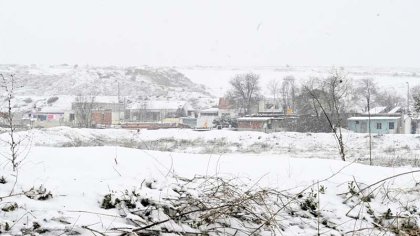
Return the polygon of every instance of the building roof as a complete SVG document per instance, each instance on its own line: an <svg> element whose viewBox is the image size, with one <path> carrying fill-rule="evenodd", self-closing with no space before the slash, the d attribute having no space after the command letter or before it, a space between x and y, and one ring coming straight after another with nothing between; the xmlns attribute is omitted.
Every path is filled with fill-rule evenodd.
<svg viewBox="0 0 420 236"><path fill-rule="evenodd" d="M370 114L374 114L385 113L385 111L387 107L375 107L370 109ZM367 113L363 113L365 114L369 114L369 112L365 112Z"/></svg>
<svg viewBox="0 0 420 236"><path fill-rule="evenodd" d="M200 113L218 113L219 109L220 108L210 108L202 110L201 109Z"/></svg>
<svg viewBox="0 0 420 236"><path fill-rule="evenodd" d="M282 120L285 118L273 117L242 117L237 119L239 121L260 121L277 120Z"/></svg>
<svg viewBox="0 0 420 236"><path fill-rule="evenodd" d="M394 114L400 112L401 112L401 107L398 106L392 109L392 110L387 113L389 114Z"/></svg>
<svg viewBox="0 0 420 236"><path fill-rule="evenodd" d="M370 117L370 121L371 120L397 120L401 118L401 117L397 116L399 117L391 116L372 116L374 117ZM369 118L369 117L352 117L347 120L369 120Z"/></svg>
<svg viewBox="0 0 420 236"><path fill-rule="evenodd" d="M94 98L94 102L99 103L119 103L119 101L118 96L95 96Z"/></svg>
<svg viewBox="0 0 420 236"><path fill-rule="evenodd" d="M177 101L157 100L145 100L147 101L135 102L127 105L128 110L129 109L136 109L157 110L176 110L179 108L183 108L188 105L186 101Z"/></svg>

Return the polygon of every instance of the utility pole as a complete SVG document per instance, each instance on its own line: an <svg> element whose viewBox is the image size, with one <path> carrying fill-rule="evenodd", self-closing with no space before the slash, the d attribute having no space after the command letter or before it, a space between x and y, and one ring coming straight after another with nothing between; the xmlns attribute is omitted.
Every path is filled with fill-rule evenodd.
<svg viewBox="0 0 420 236"><path fill-rule="evenodd" d="M118 80L117 82L118 96L118 102L120 103L121 102L120 97L120 85Z"/></svg>
<svg viewBox="0 0 420 236"><path fill-rule="evenodd" d="M410 114L410 89L409 82L406 82L407 86L407 114Z"/></svg>

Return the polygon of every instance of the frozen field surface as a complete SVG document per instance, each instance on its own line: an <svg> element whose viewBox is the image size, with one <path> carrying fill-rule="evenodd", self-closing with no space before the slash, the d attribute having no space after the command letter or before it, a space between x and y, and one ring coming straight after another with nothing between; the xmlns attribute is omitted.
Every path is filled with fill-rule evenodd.
<svg viewBox="0 0 420 236"><path fill-rule="evenodd" d="M32 146L18 170L18 178L15 186L16 172L12 172L7 161L1 160L0 177L4 177L6 183L0 185L0 231L5 235L241 235L365 235L392 235L398 233L408 235L418 233L420 198L420 169L413 167L390 167L370 166L350 161L339 161L334 151L334 141L329 134L311 134L285 133L267 134L252 132L217 131L197 132L186 130L166 130L148 131L104 130L74 129L58 128L32 131ZM251 146L254 142L278 143L282 148L255 153L233 150L223 153L205 153L195 145L182 149L175 148L171 151L161 151L124 147L120 144L108 146L113 139L139 140L143 141L153 141L161 139L190 140L202 140L202 144L209 145L212 140L224 137L225 142ZM380 136L375 141L379 147L397 143L414 149L417 139L412 135ZM365 144L364 136L348 133L347 140L359 141L348 146ZM330 157L323 159L318 158L323 152ZM304 158L299 158L300 153L308 153ZM78 147L70 146L77 139ZM404 148L407 156L411 155L408 148ZM400 174L404 174L395 178L385 179ZM295 147L297 151L286 151ZM236 145L228 145L229 149Z"/></svg>
<svg viewBox="0 0 420 236"><path fill-rule="evenodd" d="M318 158L325 159L339 159L336 142L331 133L309 133L281 132L268 134L260 132L241 132L226 130L214 130L202 132L186 129L140 130L107 129L74 129L67 127L58 127L47 129L39 129L18 133L30 141L32 146L65 147L94 146L117 146L148 150L163 151L183 153L210 154L247 153L252 154L274 154L280 157ZM372 157L375 165L388 166L420 166L420 135L372 135ZM348 132L343 134L346 150L347 160L362 163L368 163L369 155L369 134L360 134ZM8 139L7 133L0 134L0 139Z"/></svg>

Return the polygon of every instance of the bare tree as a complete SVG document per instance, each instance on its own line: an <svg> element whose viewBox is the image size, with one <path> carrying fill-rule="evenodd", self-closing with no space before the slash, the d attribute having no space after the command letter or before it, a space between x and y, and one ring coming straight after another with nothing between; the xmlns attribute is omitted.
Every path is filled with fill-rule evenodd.
<svg viewBox="0 0 420 236"><path fill-rule="evenodd" d="M32 138L29 133L16 135L17 129L19 125L17 121L15 106L14 102L16 91L17 90L22 87L22 81L17 79L14 75L6 76L0 73L0 85L4 92L2 95L6 98L3 100L7 103L5 104L6 112L0 112L0 117L7 128L8 138L1 141L5 142L9 150L4 153L0 153L0 155L10 162L13 170L15 179L13 186L8 196L12 196L18 181L19 172L19 168L21 164L27 157L31 148L31 144Z"/></svg>
<svg viewBox="0 0 420 236"><path fill-rule="evenodd" d="M92 113L95 108L95 96L93 95L85 95L79 94L76 98L74 103L73 104L73 109L75 112L75 116L79 127L83 127L88 128L92 126Z"/></svg>
<svg viewBox="0 0 420 236"><path fill-rule="evenodd" d="M382 90L384 91L379 91L377 96L376 97L375 101L378 106L391 107L401 106L401 107L405 106L405 99L402 97L398 95L398 93L393 90Z"/></svg>
<svg viewBox="0 0 420 236"><path fill-rule="evenodd" d="M345 104L344 100L348 94L350 85L350 81L345 74L344 71L333 68L330 73L330 75L327 79L319 80L318 81L317 87L313 87L311 88L306 85L303 86L304 88L309 94L320 109L321 113L324 115L328 122L329 127L333 133L336 140L341 158L344 162L346 159L345 148L342 131L343 119L342 114L345 110L344 108Z"/></svg>
<svg viewBox="0 0 420 236"><path fill-rule="evenodd" d="M239 74L230 80L231 89L228 93L228 97L235 101L235 102L240 108L244 113L249 115L253 103L257 101L260 97L259 75L252 73L245 74Z"/></svg>
<svg viewBox="0 0 420 236"><path fill-rule="evenodd" d="M414 110L416 113L420 113L420 85L419 85L412 87L410 92L411 92L412 99L414 102Z"/></svg>
<svg viewBox="0 0 420 236"><path fill-rule="evenodd" d="M318 88L319 79L317 78L312 78L305 82L303 87L296 97L296 112L301 115L313 115L316 117L320 117L321 113L320 114L320 109L318 104L314 98L319 97L323 97L320 95L324 92ZM312 96L311 94L316 94L316 96Z"/></svg>
<svg viewBox="0 0 420 236"><path fill-rule="evenodd" d="M13 171L16 171L20 163L18 160L18 147L20 143L17 139L15 135L16 129L14 121L14 114L12 110L13 106L12 105L12 100L14 97L15 90L17 85L16 84L16 80L13 74L6 78L3 74L0 74L1 79L1 86L5 93L7 105L7 112L2 116L6 121L8 128L8 132L10 140L8 141L8 145L10 149L10 154L6 158L10 161L12 165Z"/></svg>
<svg viewBox="0 0 420 236"><path fill-rule="evenodd" d="M281 106L281 96L282 98L281 89L281 80L275 79L273 79L269 81L267 85L267 90L268 90L271 97L270 98L268 103L266 104L264 104L266 109L269 108L274 112L274 110L278 109L283 106Z"/></svg>
<svg viewBox="0 0 420 236"><path fill-rule="evenodd" d="M372 145L371 124L371 114L372 94L377 94L377 89L376 85L373 81L372 79L363 79L359 88L358 89L360 93L366 102L366 106L368 115L368 122L369 142L369 162L371 166L372 164Z"/></svg>
<svg viewBox="0 0 420 236"><path fill-rule="evenodd" d="M288 76L286 77L285 77L282 83L281 90L283 101L283 109L285 113L286 114L287 114L289 109L292 109L293 113L295 109L295 84L294 82L295 80L293 76Z"/></svg>
<svg viewBox="0 0 420 236"><path fill-rule="evenodd" d="M280 81L277 79L273 79L269 81L267 85L267 88L270 94L273 98L276 103L277 103L279 98L281 95L281 88Z"/></svg>

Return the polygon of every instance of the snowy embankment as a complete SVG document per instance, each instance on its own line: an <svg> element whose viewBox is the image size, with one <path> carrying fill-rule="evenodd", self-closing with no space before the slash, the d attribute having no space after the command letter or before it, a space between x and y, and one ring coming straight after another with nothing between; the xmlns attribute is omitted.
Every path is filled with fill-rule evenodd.
<svg viewBox="0 0 420 236"><path fill-rule="evenodd" d="M18 134L33 141L30 149L23 149L19 158L25 158L18 170L16 186L16 172L12 172L8 161L1 159L0 180L0 232L6 235L207 235L308 235L341 235L414 234L419 232L420 218L418 211L420 207L420 170L412 167L401 167L397 168L370 166L357 163L315 158L320 154L324 158L336 158L334 141L329 134L319 134L235 132L229 131L196 132L189 130L159 130L151 131L103 130L59 128L38 130ZM395 148L395 153L404 150L410 155L417 145L415 136L379 136L375 141L377 146L406 145L410 148ZM172 147L171 152L153 151L129 145L149 145L163 140L177 140L177 147ZM346 134L346 139L356 142L346 144L352 147L365 145L366 140L363 135ZM234 148L252 148L256 142L267 143L272 150L258 149L263 153L251 153ZM205 154L203 150L219 147L221 138L226 144L226 153L210 152ZM8 153L5 145L0 150L2 154ZM408 173L395 178L385 179L403 173ZM114 143L120 146L100 146ZM313 158L296 158L300 155Z"/></svg>

